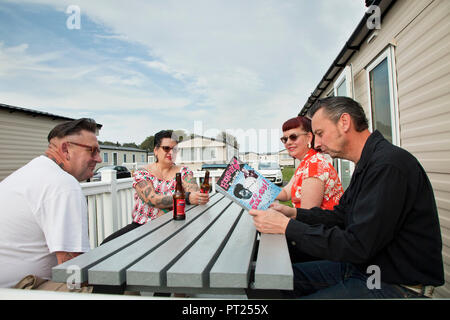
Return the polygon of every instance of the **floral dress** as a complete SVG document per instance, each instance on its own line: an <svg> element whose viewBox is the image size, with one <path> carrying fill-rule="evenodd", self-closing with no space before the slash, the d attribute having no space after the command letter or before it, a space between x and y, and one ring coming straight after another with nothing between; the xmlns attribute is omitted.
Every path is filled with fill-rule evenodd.
<svg viewBox="0 0 450 320"><path fill-rule="evenodd" d="M297 208L301 208L301 193L303 180L311 177L315 177L323 181L325 185L323 201L322 202L320 208L324 209L333 210L334 206L338 204L341 197L344 191L335 168L326 160L323 154L313 149L311 149L305 156L296 170L294 176L294 180L291 191L291 198L293 205Z"/></svg>
<svg viewBox="0 0 450 320"><path fill-rule="evenodd" d="M134 179L133 184L133 188L135 188L136 184L142 181L146 180L152 182L156 193L160 195L164 195L171 196L175 193L176 182L176 178L168 180L163 180L159 179L145 169L141 169L134 172L133 177ZM167 209L156 208L145 203L141 200L136 191L134 194L134 204L132 214L133 221L140 224L144 224L162 215L168 211ZM183 180L188 174L193 174L191 170L186 167L182 167L180 171Z"/></svg>

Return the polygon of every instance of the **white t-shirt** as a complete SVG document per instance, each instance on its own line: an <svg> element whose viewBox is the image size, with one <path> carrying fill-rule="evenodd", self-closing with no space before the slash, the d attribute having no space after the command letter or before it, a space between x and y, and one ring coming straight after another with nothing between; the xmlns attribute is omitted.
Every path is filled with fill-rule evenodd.
<svg viewBox="0 0 450 320"><path fill-rule="evenodd" d="M25 276L31 274L47 279L51 279L51 268L57 265L56 251L75 252L85 252L90 249L88 235L87 204L79 183L74 177L63 170L53 161L44 156L39 156L0 182L0 287L12 287Z"/></svg>

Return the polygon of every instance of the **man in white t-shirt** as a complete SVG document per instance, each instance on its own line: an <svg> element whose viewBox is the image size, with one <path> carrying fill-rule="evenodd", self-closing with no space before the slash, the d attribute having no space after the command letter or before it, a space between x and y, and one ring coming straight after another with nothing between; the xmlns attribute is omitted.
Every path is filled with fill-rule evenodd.
<svg viewBox="0 0 450 320"><path fill-rule="evenodd" d="M97 163L101 162L96 134L96 122L90 119L83 118L59 124L49 133L48 138L51 147L47 151L48 156L39 156L11 174L0 183L0 287L14 287L24 276L31 275L50 280L52 267L69 260L90 249L88 236L87 205L79 183L91 177Z"/></svg>

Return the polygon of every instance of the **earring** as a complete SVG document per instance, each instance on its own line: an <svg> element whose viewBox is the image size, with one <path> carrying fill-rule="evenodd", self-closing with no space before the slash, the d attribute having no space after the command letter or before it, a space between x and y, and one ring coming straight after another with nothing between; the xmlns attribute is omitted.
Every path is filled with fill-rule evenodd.
<svg viewBox="0 0 450 320"><path fill-rule="evenodd" d="M307 148L311 148L311 142L309 142L307 146L309 147Z"/></svg>

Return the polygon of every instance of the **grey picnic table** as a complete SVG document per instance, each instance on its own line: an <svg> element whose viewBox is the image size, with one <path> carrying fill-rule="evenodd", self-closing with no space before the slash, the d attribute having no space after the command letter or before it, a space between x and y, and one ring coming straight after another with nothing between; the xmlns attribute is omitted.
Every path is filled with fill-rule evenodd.
<svg viewBox="0 0 450 320"><path fill-rule="evenodd" d="M52 268L52 280L58 282L68 282L74 279L82 283L87 281L91 285L126 285L127 290L147 292L226 294L242 294L247 288L258 289L293 290L293 273L285 236L272 234L260 234L259 245L256 261L253 261L258 236L251 217L248 212L219 193L214 193L206 205L191 205L186 207L186 219L182 221L173 220L171 212L71 260Z"/></svg>

